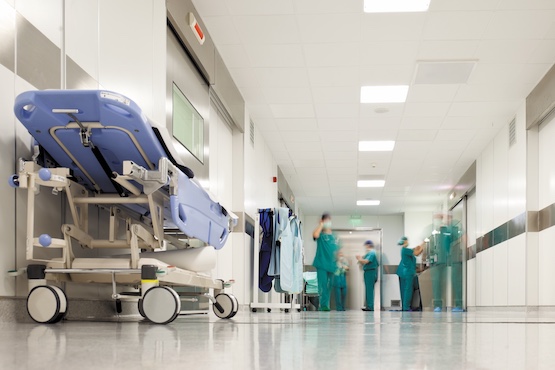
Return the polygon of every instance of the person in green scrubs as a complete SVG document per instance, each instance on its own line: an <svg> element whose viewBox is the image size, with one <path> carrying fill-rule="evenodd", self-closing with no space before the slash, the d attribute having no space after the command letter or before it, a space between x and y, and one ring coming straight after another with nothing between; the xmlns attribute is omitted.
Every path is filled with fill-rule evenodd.
<svg viewBox="0 0 555 370"><path fill-rule="evenodd" d="M403 311L410 311L414 286L414 280L416 276L416 257L422 253L423 249L422 244L413 249L409 248L408 237L403 237L399 240L398 245L402 246L401 253L401 260L398 267L397 272L400 282L400 291Z"/></svg>
<svg viewBox="0 0 555 370"><path fill-rule="evenodd" d="M312 265L317 269L317 275L319 298L319 311L330 311L330 292L332 285L334 274L337 268L336 261L336 254L339 249L335 237L332 233L331 215L324 213L317 228L313 232L313 237L317 244L316 254Z"/></svg>
<svg viewBox="0 0 555 370"><path fill-rule="evenodd" d="M374 290L375 284L377 280L377 269L379 265L373 243L371 240L367 240L364 244L366 248L366 254L363 256L357 255L356 257L359 263L363 266L366 297L366 306L361 310L366 311L374 311Z"/></svg>
<svg viewBox="0 0 555 370"><path fill-rule="evenodd" d="M346 274L349 269L349 264L347 260L344 256L341 250L338 250L337 255L337 267L334 278L333 284L335 292L335 296L336 308L337 311L345 311L345 306L347 290Z"/></svg>

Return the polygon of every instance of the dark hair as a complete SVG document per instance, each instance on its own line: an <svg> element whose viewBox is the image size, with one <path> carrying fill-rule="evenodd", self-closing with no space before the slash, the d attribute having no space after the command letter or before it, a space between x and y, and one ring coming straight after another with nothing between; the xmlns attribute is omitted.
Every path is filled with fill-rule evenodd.
<svg viewBox="0 0 555 370"><path fill-rule="evenodd" d="M328 213L323 213L321 218L322 222L323 220L331 218L330 214Z"/></svg>

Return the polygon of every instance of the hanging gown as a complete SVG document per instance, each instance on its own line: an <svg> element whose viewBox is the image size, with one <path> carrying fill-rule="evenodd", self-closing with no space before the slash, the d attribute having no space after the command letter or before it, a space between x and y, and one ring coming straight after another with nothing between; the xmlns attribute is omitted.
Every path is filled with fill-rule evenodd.
<svg viewBox="0 0 555 370"><path fill-rule="evenodd" d="M272 245L274 244L274 240L273 227L274 229L273 213L274 213L272 209L259 209L260 217L261 236L260 240L259 263L259 287L261 291L268 292L271 290L274 277L269 275L268 272L270 264L272 249Z"/></svg>
<svg viewBox="0 0 555 370"><path fill-rule="evenodd" d="M300 226L300 222L296 216L294 216L289 218L288 226L281 235L281 242L280 265L281 272L280 277L280 285L282 290L291 294L299 294L303 289L303 244Z"/></svg>
<svg viewBox="0 0 555 370"><path fill-rule="evenodd" d="M270 263L268 271L269 276L280 277L280 263L281 241L281 236L283 232L289 225L289 208L282 207L280 208L276 208L274 214L274 236L271 255L270 259Z"/></svg>

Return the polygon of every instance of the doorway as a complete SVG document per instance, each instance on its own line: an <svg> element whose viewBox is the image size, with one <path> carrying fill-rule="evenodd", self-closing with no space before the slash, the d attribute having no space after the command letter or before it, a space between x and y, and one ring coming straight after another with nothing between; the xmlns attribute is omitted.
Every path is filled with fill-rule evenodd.
<svg viewBox="0 0 555 370"><path fill-rule="evenodd" d="M361 267L357 262L356 255L365 255L364 241L372 240L374 244L380 266L378 272L378 282L375 289L375 311L380 310L382 306L381 295L382 268L381 263L382 239L382 233L381 229L354 229L350 230L346 229L338 230L334 230L345 257L349 261L350 270L347 274L347 288L348 286L347 296L346 309L350 309L359 310L365 306L365 288L363 278L363 271ZM334 302L332 298L332 307L334 307Z"/></svg>

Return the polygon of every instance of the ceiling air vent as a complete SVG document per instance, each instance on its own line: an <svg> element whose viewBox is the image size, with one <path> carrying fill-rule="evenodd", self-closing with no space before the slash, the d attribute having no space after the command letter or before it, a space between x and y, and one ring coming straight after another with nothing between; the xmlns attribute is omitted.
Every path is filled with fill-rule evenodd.
<svg viewBox="0 0 555 370"><path fill-rule="evenodd" d="M512 147L516 142L516 119L513 119L509 124L509 147Z"/></svg>
<svg viewBox="0 0 555 370"><path fill-rule="evenodd" d="M250 141L253 148L254 148L255 138L255 128L254 123L251 119L250 124Z"/></svg>

